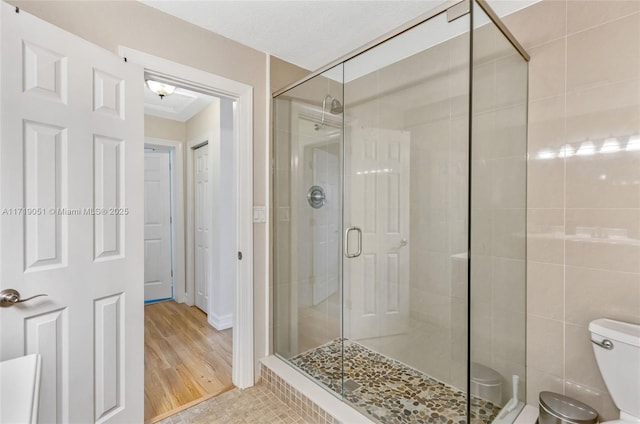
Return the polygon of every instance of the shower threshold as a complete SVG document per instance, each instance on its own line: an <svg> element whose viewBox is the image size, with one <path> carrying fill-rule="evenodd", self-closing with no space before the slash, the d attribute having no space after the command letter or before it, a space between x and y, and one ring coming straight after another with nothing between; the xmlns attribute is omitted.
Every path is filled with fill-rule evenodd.
<svg viewBox="0 0 640 424"><path fill-rule="evenodd" d="M407 424L466 424L466 394L406 365L382 355L348 339L336 339L324 345L292 357L289 361L309 376L336 393L342 393L344 400L376 421L382 423ZM485 400L472 397L471 424L490 424L500 412L500 408ZM344 367L344 385L342 381Z"/></svg>

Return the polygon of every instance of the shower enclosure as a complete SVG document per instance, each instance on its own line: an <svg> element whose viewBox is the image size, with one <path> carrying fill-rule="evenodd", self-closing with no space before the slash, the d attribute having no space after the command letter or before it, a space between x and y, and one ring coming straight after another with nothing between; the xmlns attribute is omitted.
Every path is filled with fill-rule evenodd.
<svg viewBox="0 0 640 424"><path fill-rule="evenodd" d="M525 270L527 74L527 54L484 1L443 2L426 15L352 55L273 95L274 152L273 197L274 270L273 301L274 353L376 422L421 423L512 422L525 402Z"/></svg>

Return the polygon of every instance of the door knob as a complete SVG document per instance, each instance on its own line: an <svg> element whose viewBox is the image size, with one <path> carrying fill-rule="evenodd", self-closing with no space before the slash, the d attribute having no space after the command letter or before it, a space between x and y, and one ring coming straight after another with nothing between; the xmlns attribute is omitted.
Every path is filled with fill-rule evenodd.
<svg viewBox="0 0 640 424"><path fill-rule="evenodd" d="M0 292L0 307L5 307L12 306L18 303L22 303L35 298L43 296L47 296L47 294L40 294L24 299L20 299L20 294L17 290L11 289L6 289L1 291Z"/></svg>

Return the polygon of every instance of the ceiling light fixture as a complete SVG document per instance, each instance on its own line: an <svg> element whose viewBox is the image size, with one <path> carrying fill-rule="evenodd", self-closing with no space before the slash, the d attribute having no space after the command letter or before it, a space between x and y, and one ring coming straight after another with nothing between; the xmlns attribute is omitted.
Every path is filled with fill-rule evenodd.
<svg viewBox="0 0 640 424"><path fill-rule="evenodd" d="M156 81L149 79L148 78L145 82L147 86L152 92L156 94L162 99L166 96L170 95L174 93L177 87L171 85Z"/></svg>

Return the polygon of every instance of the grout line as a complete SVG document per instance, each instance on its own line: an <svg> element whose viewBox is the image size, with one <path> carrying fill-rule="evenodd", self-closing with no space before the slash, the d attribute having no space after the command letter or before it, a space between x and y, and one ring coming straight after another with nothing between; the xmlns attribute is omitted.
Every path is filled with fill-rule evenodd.
<svg viewBox="0 0 640 424"><path fill-rule="evenodd" d="M581 29L581 30L573 32L569 32L568 25L568 1L567 3L565 16L566 24L565 30L566 32L566 36L573 36L579 34L598 28L602 26L608 25L621 20L629 18L636 15L640 15L640 11L636 11L628 14L611 19L589 27Z"/></svg>
<svg viewBox="0 0 640 424"><path fill-rule="evenodd" d="M554 262L547 262L527 259L528 264L529 263L543 265L562 266L563 269L570 268L575 268L588 270L593 271L606 272L618 274L624 274L636 276L640 275L640 272L626 271L614 270L603 268L598 268L586 266Z"/></svg>

